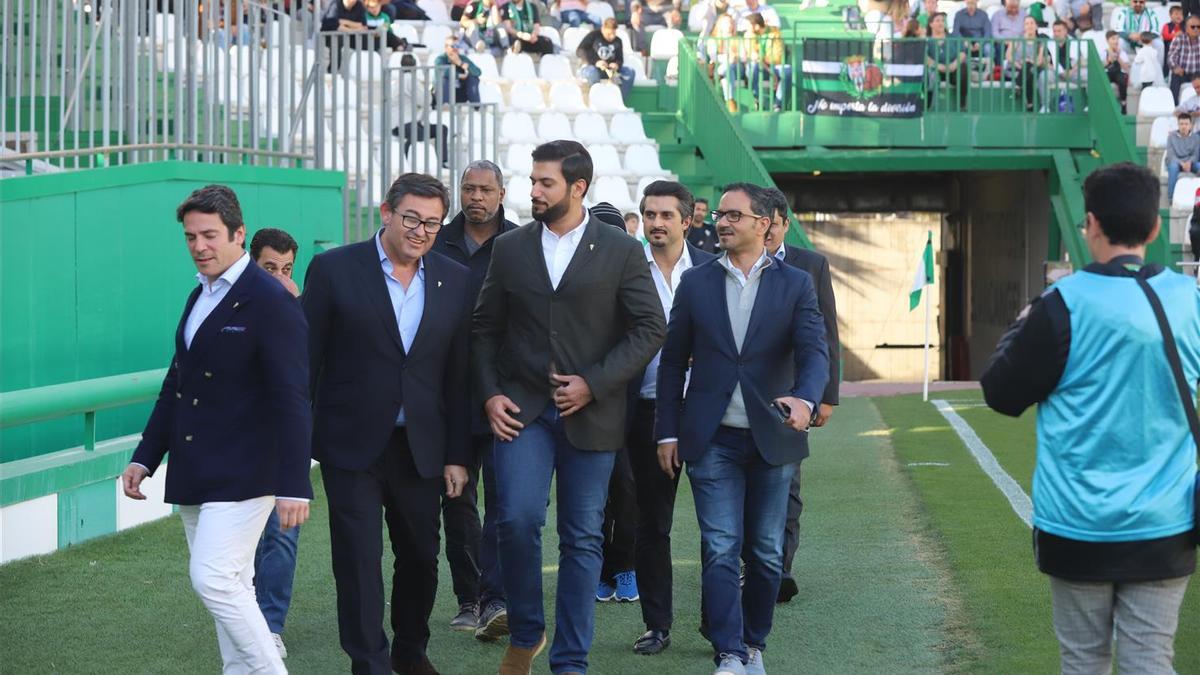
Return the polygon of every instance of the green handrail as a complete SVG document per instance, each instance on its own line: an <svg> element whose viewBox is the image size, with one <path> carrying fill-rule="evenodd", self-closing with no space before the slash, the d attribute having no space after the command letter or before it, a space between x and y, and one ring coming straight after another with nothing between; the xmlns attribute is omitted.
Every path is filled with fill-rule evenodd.
<svg viewBox="0 0 1200 675"><path fill-rule="evenodd" d="M97 411L139 403L154 399L161 387L167 369L158 369L0 393L0 428L13 427L80 414L84 415L84 449L94 450L96 441L95 416Z"/></svg>

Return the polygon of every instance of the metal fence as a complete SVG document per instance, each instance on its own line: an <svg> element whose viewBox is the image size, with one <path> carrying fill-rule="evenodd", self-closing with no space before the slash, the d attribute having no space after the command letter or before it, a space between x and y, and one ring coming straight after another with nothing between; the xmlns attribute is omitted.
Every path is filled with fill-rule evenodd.
<svg viewBox="0 0 1200 675"><path fill-rule="evenodd" d="M0 159L9 174L67 170L173 159L201 162L332 169L346 172L345 217L347 241L364 237L378 225L377 206L389 181L405 171L420 171L442 178L456 198L459 169L472 159L496 158L496 107L459 101L449 66L433 66L434 53L393 51L379 31L321 33L321 19L312 3L297 0L186 2L182 0L4 0L0 12L0 56L4 70L0 83Z"/></svg>

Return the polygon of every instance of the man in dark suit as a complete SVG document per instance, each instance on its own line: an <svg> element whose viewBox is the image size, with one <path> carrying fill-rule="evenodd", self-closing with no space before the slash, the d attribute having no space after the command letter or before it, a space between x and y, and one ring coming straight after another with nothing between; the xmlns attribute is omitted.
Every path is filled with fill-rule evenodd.
<svg viewBox="0 0 1200 675"><path fill-rule="evenodd" d="M827 423L839 401L840 369L840 342L838 330L836 303L828 260L816 251L785 245L784 238L789 227L789 206L785 195L776 188L768 188L767 193L772 202L772 223L766 238L766 247L770 255L808 273L816 285L819 308L825 322L825 338L829 353L829 378L812 423L813 427L822 427ZM790 486L784 554L784 574L778 597L778 602L789 602L798 592L798 586L791 573L794 557L798 548L799 520L804 506L800 495L801 467L798 463Z"/></svg>
<svg viewBox="0 0 1200 675"><path fill-rule="evenodd" d="M211 185L195 191L176 210L200 281L189 297L177 330L175 353L143 435L121 480L126 497L145 500L139 484L158 469L170 451L165 500L178 505L191 556L189 567L192 585L214 618L225 672L287 673L256 600L253 584L255 550L268 517L274 507L284 530L295 527L307 520L312 491L309 479L311 414L307 397L306 322L298 302L282 285L252 262L244 248L245 228L236 195L227 186Z"/></svg>
<svg viewBox="0 0 1200 675"><path fill-rule="evenodd" d="M763 674L762 650L769 634L781 576L788 488L795 465L808 454L806 432L828 376L828 355L814 286L810 276L767 255L763 242L770 223L770 202L762 187L738 182L727 187L714 214L724 253L714 261L698 266L684 276L677 291L659 367L656 420L659 464L671 478L685 460L701 531L703 595L719 675ZM739 557L746 558L745 598L739 584ZM693 366L684 398L688 365Z"/></svg>
<svg viewBox="0 0 1200 675"><path fill-rule="evenodd" d="M642 616L647 631L634 642L633 651L640 654L656 654L669 647L673 613L672 593L673 584L670 536L679 475L668 476L659 468L654 427L657 379L660 357L657 353L642 374L630 383L630 422L627 435L627 445L636 491L636 529L635 562ZM694 211L693 196L682 184L671 181L655 181L646 187L640 203L647 264L653 278L664 318L668 316L683 275L687 271L716 257L689 244L686 238Z"/></svg>
<svg viewBox="0 0 1200 675"><path fill-rule="evenodd" d="M337 588L339 637L356 674L436 673L426 656L428 621L436 595L441 495L457 497L467 482L465 466L469 461L467 358L469 279L467 268L430 250L449 208L449 195L439 180L411 172L395 179L380 208L383 228L369 240L322 253L309 266L302 302L310 324L310 352L314 399L313 445L329 500L333 571ZM382 572L381 513L396 557L391 598L391 620L394 636L391 652L382 626L384 607Z"/></svg>
<svg viewBox="0 0 1200 675"><path fill-rule="evenodd" d="M499 669L502 675L525 675L546 643L543 609L541 536L552 477L557 476L557 511L561 553L557 589L555 640L549 660L553 672L586 672L594 620L594 595L601 567L601 525L615 453L624 443L627 383L648 364L664 338L665 322L642 250L633 238L588 216L582 202L592 179L592 161L584 147L575 141L553 141L534 149L531 196L535 221L495 239L491 264L474 313L471 356L472 372L497 441L494 456L500 511L498 534L501 572L507 597L511 641Z"/></svg>
<svg viewBox="0 0 1200 675"><path fill-rule="evenodd" d="M497 565L496 540L496 495L491 453L494 438L477 395L473 391L470 405L471 449L467 484L459 498L443 498L442 514L446 537L446 554L460 611L449 624L453 630L474 631L476 638L487 642L508 634L506 603ZM433 250L469 268L469 304L473 307L490 263L493 243L497 236L518 227L507 219L502 205L505 193L502 173L496 164L486 159L469 163L462 175L460 197L463 210L438 233ZM481 468L482 472L486 511L481 529L477 502L477 494Z"/></svg>

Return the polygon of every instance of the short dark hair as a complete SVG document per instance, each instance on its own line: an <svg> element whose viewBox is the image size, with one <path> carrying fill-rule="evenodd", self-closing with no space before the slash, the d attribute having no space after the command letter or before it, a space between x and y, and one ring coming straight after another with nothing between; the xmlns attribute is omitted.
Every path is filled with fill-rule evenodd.
<svg viewBox="0 0 1200 675"><path fill-rule="evenodd" d="M283 230L275 228L263 228L255 233L250 246L250 253L253 260L257 262L264 248L269 247L278 252L284 254L291 252L298 254L298 245L296 241L290 234Z"/></svg>
<svg viewBox="0 0 1200 675"><path fill-rule="evenodd" d="M447 188L440 180L424 174L414 173L405 173L396 178L385 195L385 202L393 212L405 196L412 195L429 198L439 198L443 205L443 219L449 210L450 198Z"/></svg>
<svg viewBox="0 0 1200 675"><path fill-rule="evenodd" d="M778 214L786 218L790 207L788 200L785 194L776 187L770 187L764 189L770 203L769 207L773 214Z"/></svg>
<svg viewBox="0 0 1200 675"><path fill-rule="evenodd" d="M227 186L218 184L211 184L193 191L177 208L176 212L177 222L183 223L185 215L191 212L217 215L228 230L230 240L233 240L235 232L245 226L239 202L234 191Z"/></svg>
<svg viewBox="0 0 1200 675"><path fill-rule="evenodd" d="M657 180L646 186L639 204L639 212L644 213L645 209L646 197L675 197L677 201L677 209L682 219L693 218L695 202L701 200L696 200L688 189L680 183L675 181Z"/></svg>
<svg viewBox="0 0 1200 675"><path fill-rule="evenodd" d="M1066 30L1070 30L1068 25L1063 19L1059 19L1053 22L1052 26L1061 26Z"/></svg>
<svg viewBox="0 0 1200 675"><path fill-rule="evenodd" d="M707 207L709 206L710 202L709 198L699 197L694 198L694 204L703 203Z"/></svg>
<svg viewBox="0 0 1200 675"><path fill-rule="evenodd" d="M938 11L931 15L928 20L928 23L932 23L936 19L940 17L943 21L947 21L948 17L947 13Z"/></svg>
<svg viewBox="0 0 1200 675"><path fill-rule="evenodd" d="M1119 35L1121 34L1114 30L1108 30L1105 34L1105 38L1108 39L1115 36L1121 36Z"/></svg>
<svg viewBox="0 0 1200 675"><path fill-rule="evenodd" d="M561 162L561 171L568 186L582 179L585 183L584 195L586 194L593 180L593 163L590 155L582 144L571 140L555 140L537 146L532 153L532 162Z"/></svg>
<svg viewBox="0 0 1200 675"><path fill-rule="evenodd" d="M723 193L738 191L742 192L750 198L752 210L759 216L770 217L773 205L772 201L764 188L755 184L747 182L737 182L726 185L723 189Z"/></svg>
<svg viewBox="0 0 1200 675"><path fill-rule="evenodd" d="M1159 219L1160 181L1147 167L1127 162L1122 162L1094 170L1085 180L1083 186L1085 210L1094 216L1111 244L1135 247L1146 243Z"/></svg>
<svg viewBox="0 0 1200 675"><path fill-rule="evenodd" d="M1177 114L1177 120L1181 121L1186 119L1187 121L1191 122L1192 120L1190 113L1185 112L1181 112Z"/></svg>

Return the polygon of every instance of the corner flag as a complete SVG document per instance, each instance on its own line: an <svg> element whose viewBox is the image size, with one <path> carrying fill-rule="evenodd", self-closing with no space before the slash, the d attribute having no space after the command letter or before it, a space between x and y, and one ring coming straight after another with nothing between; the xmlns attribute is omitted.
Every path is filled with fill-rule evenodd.
<svg viewBox="0 0 1200 675"><path fill-rule="evenodd" d="M932 234L930 231L916 270L910 294L910 312L921 304L922 288L933 284L934 279L934 264L932 246Z"/></svg>

